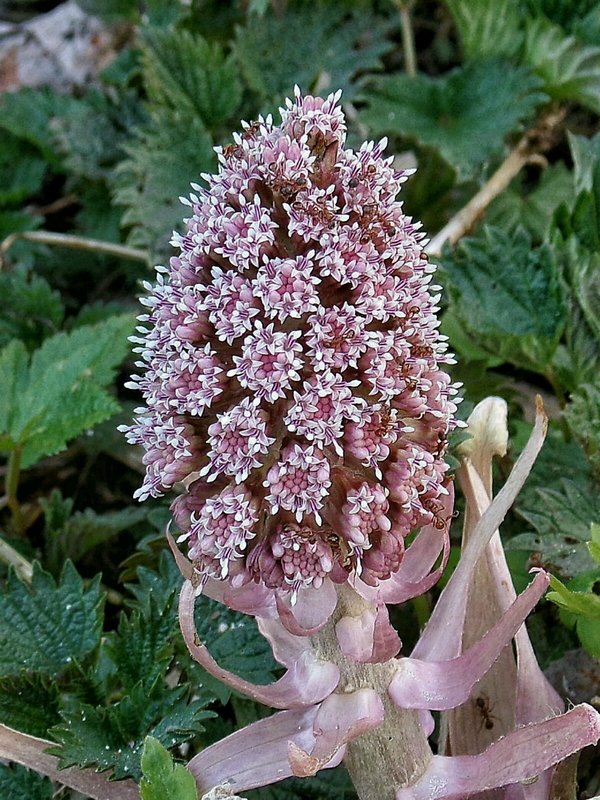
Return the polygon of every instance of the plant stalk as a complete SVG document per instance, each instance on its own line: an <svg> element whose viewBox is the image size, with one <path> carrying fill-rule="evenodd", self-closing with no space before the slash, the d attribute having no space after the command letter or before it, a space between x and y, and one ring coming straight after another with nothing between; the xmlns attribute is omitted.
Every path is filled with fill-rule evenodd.
<svg viewBox="0 0 600 800"><path fill-rule="evenodd" d="M397 789L414 783L423 773L433 756L416 711L396 708L388 693L388 687L395 671L394 659L384 663L362 664L347 660L340 650L335 631L335 624L345 614L357 616L368 607L366 602L348 586L341 586L338 590L338 607L325 629L311 639L318 656L339 666L341 676L337 691L342 693L364 688L374 689L380 695L385 711L385 720L380 726L363 734L348 744L344 760L360 800L394 800Z"/></svg>
<svg viewBox="0 0 600 800"><path fill-rule="evenodd" d="M415 77L417 73L417 63L414 36L411 13L414 3L412 0L397 0L396 4L398 8L401 22L402 40L405 68L407 75L411 77Z"/></svg>
<svg viewBox="0 0 600 800"><path fill-rule="evenodd" d="M23 240L72 249L76 249L104 254L136 261L149 262L149 254L143 250L110 242L67 234L47 231L19 231L8 236L0 245L0 267L5 260L6 254L16 241Z"/></svg>
<svg viewBox="0 0 600 800"><path fill-rule="evenodd" d="M531 129L523 137L519 143L485 184L461 210L447 223L437 235L433 237L425 249L429 256L439 256L445 243L455 244L460 238L469 232L483 215L493 200L503 192L526 164L539 161L540 154L551 147L555 140L556 130L565 117L566 107L554 107Z"/></svg>

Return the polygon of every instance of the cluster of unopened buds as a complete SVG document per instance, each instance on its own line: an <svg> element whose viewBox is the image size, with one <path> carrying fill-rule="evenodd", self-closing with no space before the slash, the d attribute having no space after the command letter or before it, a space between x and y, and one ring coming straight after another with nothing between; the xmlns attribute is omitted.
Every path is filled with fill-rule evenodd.
<svg viewBox="0 0 600 800"><path fill-rule="evenodd" d="M383 142L364 144L357 152L345 148L345 125L338 94L322 99L297 94L282 110L280 126L267 117L247 125L228 147L217 149L220 170L183 202L191 209L184 234L173 237L179 253L148 290L136 344L141 372L131 384L142 392L146 405L125 432L131 443L144 445L146 473L138 498L160 495L180 483L185 489L171 506L188 558L170 541L186 580L181 594L180 621L189 652L210 672L244 694L281 711L200 752L189 764L203 792L225 783L236 792L337 765L344 757L361 798L457 798L503 786L506 798L548 798L553 765L600 736L598 716L586 705L557 716L563 707L537 667L522 622L546 589L547 577L540 571L522 596L514 598L495 531L527 475L543 439L543 415L506 486L492 503L474 424L461 473L469 505L469 541L411 657L397 657L402 645L388 618L387 605L401 603L429 590L446 567L454 492L443 456L455 422L457 388L443 368L452 362L437 316L439 296L423 235L396 198L408 172L396 171ZM254 617L287 673L271 686L256 686L222 669L198 640L193 619L195 598L200 592ZM452 756L433 755L426 738L432 731L431 710L447 711L470 704L490 745L483 753L464 746L450 718L448 729ZM516 633L518 657L512 720L505 725L493 710L494 698L475 689ZM472 644L465 630L476 602L495 608L490 630ZM474 572L487 552L496 599L469 596Z"/></svg>

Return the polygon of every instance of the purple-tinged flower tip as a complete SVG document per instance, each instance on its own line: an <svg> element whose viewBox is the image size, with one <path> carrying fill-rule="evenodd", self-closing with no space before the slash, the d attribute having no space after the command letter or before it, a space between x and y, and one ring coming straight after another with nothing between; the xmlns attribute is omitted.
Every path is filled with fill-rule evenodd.
<svg viewBox="0 0 600 800"><path fill-rule="evenodd" d="M172 237L179 254L159 269L156 286L149 286L135 341L141 375L132 380L146 401L132 425L124 427L129 442L145 447L146 477L136 496L143 499L170 491L179 482L188 494L174 502L173 513L194 568L211 593L217 580L229 585L229 597L239 597L247 584L258 585L284 598L281 610L292 630L311 632L321 623L310 610L309 592L331 595L331 584L358 581L371 588L385 583L402 568L405 537L416 528L438 524L448 491L444 455L448 435L455 426L456 391L444 367L453 362L437 318L439 296L419 225L406 216L396 197L408 173L394 171L391 157L384 156L385 141L367 143L355 151L345 146L345 122L337 93L326 98L304 97L297 91L281 111L281 125L268 118L245 124L230 145L217 149L219 173L202 176L207 186L192 185L184 234ZM439 552L445 551L445 534L439 530ZM424 575L413 583L417 593L424 585Z"/></svg>
<svg viewBox="0 0 600 800"><path fill-rule="evenodd" d="M573 708L560 716L522 727L490 745L482 754L461 756L433 756L426 771L414 785L397 791L395 800L462 800L473 794L522 782L535 781L541 773L585 747L597 743L600 739L600 715L590 706L583 704Z"/></svg>

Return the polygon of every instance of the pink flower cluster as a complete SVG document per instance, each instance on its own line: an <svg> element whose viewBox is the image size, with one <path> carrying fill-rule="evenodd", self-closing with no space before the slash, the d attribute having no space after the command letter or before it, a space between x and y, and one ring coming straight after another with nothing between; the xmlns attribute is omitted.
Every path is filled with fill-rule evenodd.
<svg viewBox="0 0 600 800"><path fill-rule="evenodd" d="M158 284L149 287L136 343L142 375L129 384L141 390L146 404L126 431L129 442L143 444L146 475L137 495L142 501L184 482L188 491L173 503L174 516L198 573L240 586L252 580L295 597L300 589L357 577L373 587L397 571L403 555L403 540L412 529L433 523L443 526L446 439L453 426L456 388L442 367L452 362L436 316L439 287L432 284L433 268L423 251L424 236L395 199L408 173L394 170L391 157L383 157L385 142L365 144L356 152L345 147L345 124L337 93L325 99L297 94L275 126L270 117L245 125L231 145L217 149L220 167L217 175L203 175L207 188L193 185L185 233L172 239L180 251L167 268L158 267Z"/></svg>

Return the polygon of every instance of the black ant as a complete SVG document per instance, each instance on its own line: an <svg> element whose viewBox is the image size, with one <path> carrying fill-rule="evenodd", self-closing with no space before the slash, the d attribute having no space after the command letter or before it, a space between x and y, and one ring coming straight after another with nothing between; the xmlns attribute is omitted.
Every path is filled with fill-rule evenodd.
<svg viewBox="0 0 600 800"><path fill-rule="evenodd" d="M481 726L488 730L494 729L494 720L497 719L492 712L493 708L489 698L486 694L482 694L475 699L474 702L476 708L480 714L482 719L481 722Z"/></svg>

